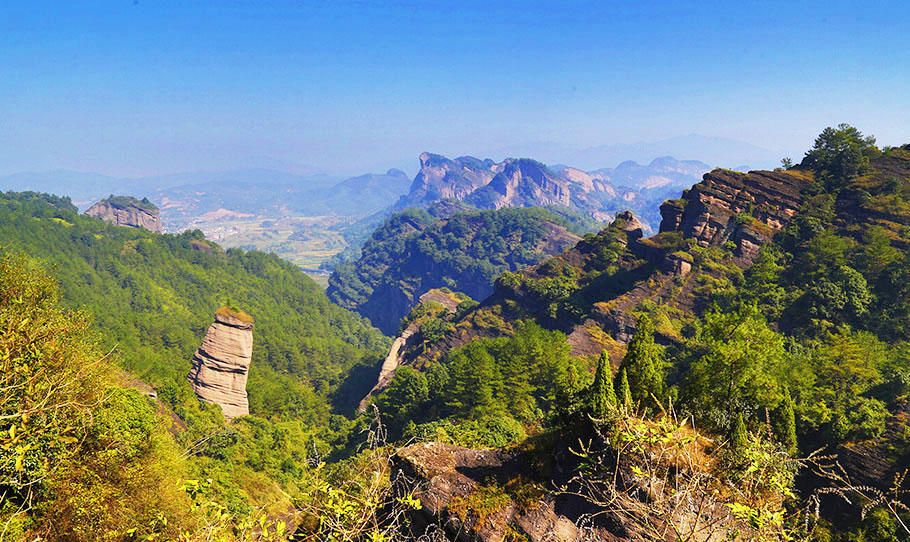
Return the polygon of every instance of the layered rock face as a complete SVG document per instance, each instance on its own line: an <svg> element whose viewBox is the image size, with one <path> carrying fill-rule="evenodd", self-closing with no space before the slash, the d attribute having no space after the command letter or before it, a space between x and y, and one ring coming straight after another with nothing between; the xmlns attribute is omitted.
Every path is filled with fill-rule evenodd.
<svg viewBox="0 0 910 542"><path fill-rule="evenodd" d="M544 164L528 159L510 160L501 163L500 170L487 185L477 190L465 200L482 208L524 207L531 206L549 206L558 205L568 207L572 204L571 182L566 178L560 178L550 172ZM586 185L579 183L579 190L584 191Z"/></svg>
<svg viewBox="0 0 910 542"><path fill-rule="evenodd" d="M146 229L158 233L162 232L162 227L159 209L147 199L139 200L135 198L126 196L111 196L92 205L84 214L101 219L115 225Z"/></svg>
<svg viewBox="0 0 910 542"><path fill-rule="evenodd" d="M796 214L801 203L801 191L807 180L794 171L786 172L754 171L746 174L727 170L714 170L704 176L703 181L684 193L682 199L665 202L661 207L662 219L659 232L681 232L684 238L693 238L702 246L717 245L732 239L736 242L742 255L753 254L756 244L767 238L769 234L782 228ZM735 240L731 238L736 228L744 230Z"/></svg>
<svg viewBox="0 0 910 542"><path fill-rule="evenodd" d="M201 345L194 355L188 379L198 398L220 406L226 418L230 419L249 414L249 410L246 386L251 359L253 344L253 321L245 314L223 308L216 311L214 323L208 329Z"/></svg>
<svg viewBox="0 0 910 542"><path fill-rule="evenodd" d="M495 163L491 160L481 160L471 157L461 157L451 160L443 156L424 152L419 156L420 170L414 180L409 194L403 197L398 206L400 208L423 205L446 199L463 200L471 193L490 182L495 174L493 170Z"/></svg>
<svg viewBox="0 0 910 542"><path fill-rule="evenodd" d="M629 291L595 307L591 314L592 321L621 343L626 343L634 333L637 323L632 315L645 301L687 311L694 310L698 302L697 279L690 276L695 262L691 252L662 244L662 237L678 235L684 240L693 240L701 247L717 247L733 243L731 263L742 269L749 267L761 247L790 222L802 204L802 193L812 176L798 170L782 171L756 171L744 173L718 169L706 174L702 182L685 191L681 199L666 201L661 207L662 218L659 236L638 240L629 246L631 253L647 261L652 270ZM718 272L700 268L701 275L710 276Z"/></svg>

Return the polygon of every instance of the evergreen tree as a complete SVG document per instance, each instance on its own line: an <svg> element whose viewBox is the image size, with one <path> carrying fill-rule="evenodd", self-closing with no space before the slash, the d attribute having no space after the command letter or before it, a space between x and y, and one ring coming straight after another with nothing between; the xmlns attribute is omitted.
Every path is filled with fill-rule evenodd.
<svg viewBox="0 0 910 542"><path fill-rule="evenodd" d="M797 444L796 426L793 401L791 396L789 390L785 390L783 400L780 406L775 412L773 423L774 432L777 439L790 454L794 454L798 451Z"/></svg>
<svg viewBox="0 0 910 542"><path fill-rule="evenodd" d="M596 419L602 420L608 417L614 410L616 406L617 400L612 381L612 373L609 358L606 352L603 352L599 359L589 398L590 404L589 408L591 416Z"/></svg>
<svg viewBox="0 0 910 542"><path fill-rule="evenodd" d="M624 409L631 410L633 405L633 401L627 375L626 369L624 367L620 369L617 380L615 383L616 394Z"/></svg>
<svg viewBox="0 0 910 542"><path fill-rule="evenodd" d="M691 346L696 356L690 364L683 390L683 401L690 412L698 412L703 424L725 432L731 430L738 412L751 413L777 409L782 399L787 355L782 336L771 328L754 304L740 306L735 312L712 311L707 313L697 327Z"/></svg>
<svg viewBox="0 0 910 542"><path fill-rule="evenodd" d="M871 157L879 153L879 149L875 145L875 138L871 136L866 136L856 128L847 124L841 124L836 128L828 127L816 138L814 147L806 154L802 164L812 168L818 177L824 180L826 185L830 189L837 189L854 177L865 172L869 166Z"/></svg>
<svg viewBox="0 0 910 542"><path fill-rule="evenodd" d="M740 458L742 453L749 447L749 435L746 428L742 412L739 412L731 435L731 449L736 458Z"/></svg>
<svg viewBox="0 0 910 542"><path fill-rule="evenodd" d="M622 362L621 368L625 370L632 397L635 401L646 405L652 402L651 395L659 399L664 396L664 359L662 346L656 344L654 338L654 325L649 316L643 315L639 320L637 330L629 344L627 352Z"/></svg>

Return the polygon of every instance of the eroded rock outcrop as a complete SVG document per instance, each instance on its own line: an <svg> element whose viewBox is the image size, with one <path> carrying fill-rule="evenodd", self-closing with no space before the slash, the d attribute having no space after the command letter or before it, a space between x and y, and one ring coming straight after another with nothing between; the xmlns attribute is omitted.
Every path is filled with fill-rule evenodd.
<svg viewBox="0 0 910 542"><path fill-rule="evenodd" d="M208 329L201 345L194 355L188 379L198 398L220 406L226 418L230 419L249 414L249 410L246 386L253 345L253 319L244 312L222 307L215 314L215 321Z"/></svg>
<svg viewBox="0 0 910 542"><path fill-rule="evenodd" d="M577 467L571 453L559 453L545 462L553 472L541 473L541 457L535 457L532 452L472 449L441 443L419 443L400 449L393 460L396 479L408 481L416 487L414 493L422 505L412 518L412 526L418 534L431 525L442 526L448 540L456 542L504 542L514 540L534 542L595 542L657 540L657 533L664 532L667 540L687 539L696 542L721 542L725 540L763 540L752 526L731 514L727 501L716 492L710 497L700 500L693 495L686 496L687 502L676 504L673 495L675 488L655 483L647 484L634 473L634 464L624 458L614 473L619 489L613 496L609 509L598 507L582 497L571 480L572 473ZM668 512L652 522L640 520L644 498L666 504L659 509ZM564 485L573 489L562 491L554 489ZM678 538L672 535L676 532L684 533Z"/></svg>
<svg viewBox="0 0 910 542"><path fill-rule="evenodd" d="M740 255L747 255L753 252L754 245L762 243L789 222L797 212L801 203L801 193L808 179L797 170L785 171L756 171L744 173L718 169L704 175L704 180L685 192L681 199L665 202L661 207L662 219L659 232L680 232L684 238L692 238L703 246L718 245L730 240L737 242ZM743 230L749 230L738 237L733 236Z"/></svg>
<svg viewBox="0 0 910 542"><path fill-rule="evenodd" d="M551 541L572 542L591 539L589 532L584 539L580 530L570 518L558 512L555 498L542 495L533 502L519 502L504 494L495 499L497 506L479 512L471 507L472 497L487 491L487 483L499 476L519 476L523 466L512 454L498 450L476 450L440 443L414 444L399 451L394 466L419 485L416 494L423 507L415 521L415 525L437 523L444 525L450 540L478 542L498 542L517 539L516 534L520 533L524 540L535 542ZM616 540L604 531L596 540ZM559 502L562 508L566 508L566 502Z"/></svg>
<svg viewBox="0 0 910 542"><path fill-rule="evenodd" d="M159 209L146 198L141 200L127 196L111 196L96 203L86 210L85 214L119 226L147 229L158 233L162 232L162 227Z"/></svg>

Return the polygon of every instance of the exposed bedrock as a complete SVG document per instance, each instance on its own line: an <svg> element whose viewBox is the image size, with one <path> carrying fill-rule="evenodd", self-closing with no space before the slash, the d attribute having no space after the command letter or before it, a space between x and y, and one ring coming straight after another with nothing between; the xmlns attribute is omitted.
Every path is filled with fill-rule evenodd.
<svg viewBox="0 0 910 542"><path fill-rule="evenodd" d="M223 308L216 311L214 323L209 327L201 345L194 355L188 379L199 398L220 406L226 418L230 419L249 414L249 408L246 387L253 346L253 321L244 313Z"/></svg>

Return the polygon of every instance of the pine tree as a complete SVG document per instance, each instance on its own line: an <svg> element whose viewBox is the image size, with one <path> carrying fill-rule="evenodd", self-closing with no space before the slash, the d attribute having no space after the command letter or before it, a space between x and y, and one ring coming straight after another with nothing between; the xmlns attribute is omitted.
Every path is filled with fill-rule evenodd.
<svg viewBox="0 0 910 542"><path fill-rule="evenodd" d="M614 410L616 406L617 400L612 381L612 373L609 358L606 352L603 352L599 358L590 394L590 412L592 417L599 420L607 418Z"/></svg>
<svg viewBox="0 0 910 542"><path fill-rule="evenodd" d="M632 410L633 401L627 375L626 368L621 368L618 375L615 385L616 394L621 405L628 411Z"/></svg>
<svg viewBox="0 0 910 542"><path fill-rule="evenodd" d="M795 454L798 450L794 409L794 405L789 390L785 390L783 401L774 414L773 425L775 435L778 440L790 454Z"/></svg>
<svg viewBox="0 0 910 542"><path fill-rule="evenodd" d="M745 425L744 419L741 411L737 416L731 436L731 449L735 457L740 458L742 454L749 446L749 435Z"/></svg>
<svg viewBox="0 0 910 542"><path fill-rule="evenodd" d="M620 367L625 369L632 397L637 402L641 404L649 404L653 402L651 396L661 399L664 395L664 360L662 347L654 342L654 326L652 320L646 314L639 319L637 330L629 344L627 352Z"/></svg>

